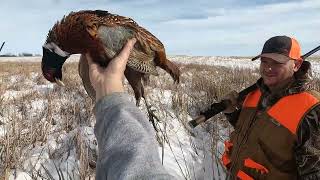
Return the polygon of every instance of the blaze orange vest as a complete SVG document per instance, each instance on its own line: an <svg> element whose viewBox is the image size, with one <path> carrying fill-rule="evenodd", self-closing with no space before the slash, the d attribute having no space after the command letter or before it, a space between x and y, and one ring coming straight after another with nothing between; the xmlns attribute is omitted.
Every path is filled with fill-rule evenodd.
<svg viewBox="0 0 320 180"><path fill-rule="evenodd" d="M229 169L231 177L242 179L279 179L283 180L288 179L297 179L297 168L295 163L294 150L295 144L297 139L296 134L300 122L309 111L314 107L319 104L320 96L317 92L313 91L300 93L287 96L282 98L272 106L261 112L256 110L261 96L261 91L257 90L248 94L245 100L234 131L230 136L230 141L225 141L225 152L222 157L223 164Z"/></svg>

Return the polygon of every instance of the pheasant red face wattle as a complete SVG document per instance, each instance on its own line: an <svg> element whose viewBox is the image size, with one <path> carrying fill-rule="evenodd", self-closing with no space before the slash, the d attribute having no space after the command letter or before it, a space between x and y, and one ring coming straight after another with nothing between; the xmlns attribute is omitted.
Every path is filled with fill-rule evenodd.
<svg viewBox="0 0 320 180"><path fill-rule="evenodd" d="M43 75L48 81L52 82L56 82L58 85L63 86L64 86L64 83L62 81L62 66L66 60L69 56L63 57L50 50L43 47L43 54L41 66Z"/></svg>

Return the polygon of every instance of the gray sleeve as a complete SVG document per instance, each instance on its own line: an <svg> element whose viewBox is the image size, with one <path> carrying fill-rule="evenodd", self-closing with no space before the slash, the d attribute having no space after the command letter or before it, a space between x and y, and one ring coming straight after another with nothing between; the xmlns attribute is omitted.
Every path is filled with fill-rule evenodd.
<svg viewBox="0 0 320 180"><path fill-rule="evenodd" d="M169 175L162 165L159 157L157 144L155 138L155 134L151 126L146 117L133 103L129 101L129 96L125 93L114 93L105 97L97 102L94 111L96 118L95 133L98 143L98 158L96 172L96 179L99 180L109 179L107 180L134 179L175 179L170 175Z"/></svg>

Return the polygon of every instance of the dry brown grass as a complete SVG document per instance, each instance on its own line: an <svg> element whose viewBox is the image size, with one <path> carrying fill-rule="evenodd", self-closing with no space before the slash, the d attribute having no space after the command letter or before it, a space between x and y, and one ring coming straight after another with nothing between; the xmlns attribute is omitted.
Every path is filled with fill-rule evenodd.
<svg viewBox="0 0 320 180"><path fill-rule="evenodd" d="M92 115L93 104L83 88L77 69L77 63L69 63L64 66L64 76L65 88L55 86L50 90L42 92L33 90L35 85L46 85L51 84L42 77L40 69L40 63L26 63L0 62L0 97L5 93L9 91L17 91L21 92L28 90L31 92L16 97L12 100L7 100L0 98L0 128L6 129L6 136L0 136L0 176L4 177L5 173L13 169L25 169L22 164L28 156L28 151L38 146L45 148L48 141L48 137L54 137L58 139L60 134L76 131L75 136L63 144L61 148L50 151L49 158L53 159L62 157L64 152L76 147L76 151L80 164L78 175L83 179L90 177L94 174L96 155L95 150L90 145L81 129L83 127L92 127L94 123L94 119ZM167 90L170 90L172 94L172 107L177 118L188 129L187 124L187 116L196 117L200 111L205 110L212 103L218 101L226 94L232 90L238 91L250 85L256 81L258 77L258 70L242 69L233 69L203 65L190 64L188 65L179 65L182 71L181 84L174 84L170 76L162 70L159 70L160 74L158 77L151 76L149 86L145 87L147 96L155 88L160 88L160 98L151 103L162 103L161 95ZM216 142L222 139L218 133L218 122L222 122L225 126L229 127L223 116L219 115L202 125L206 130L212 134L212 141ZM43 110L38 113L34 113L30 105L37 100L43 102ZM163 104L158 111L166 116L173 116L168 111L167 107ZM34 172L28 171L33 178L40 178L51 179L46 175L40 176L38 171ZM315 79L315 87L320 90L319 79ZM129 92L133 91L126 85Z"/></svg>
<svg viewBox="0 0 320 180"><path fill-rule="evenodd" d="M67 64L64 68L69 70L64 77L67 87L63 88L56 86L46 92L34 90L34 85L44 85L51 84L42 77L40 69L40 63L35 63L0 62L0 77L1 81L0 88L0 116L4 122L0 122L0 127L6 131L6 135L0 138L0 176L4 178L11 169L24 169L23 163L28 157L28 151L37 146L41 146L45 147L48 142L48 136L59 138L59 133L67 133L73 130L76 130L84 126L92 126L92 110L93 104L81 86L81 81L77 74L77 67L76 63ZM87 144L82 142L81 132L73 139L63 146L72 149L76 143L80 161L81 177L84 177L83 173L91 171L92 175L94 167L88 166L85 159L93 156L91 151ZM43 109L38 113L33 111L31 105L34 101L39 101L43 102ZM48 153L50 158L58 158L67 151L62 151L57 149ZM11 100L4 100L3 95L9 91L17 91L18 96L12 97ZM39 172L27 171L34 178L39 178ZM30 78L34 84L30 84ZM27 91L27 94L21 92ZM87 174L88 178L91 175Z"/></svg>

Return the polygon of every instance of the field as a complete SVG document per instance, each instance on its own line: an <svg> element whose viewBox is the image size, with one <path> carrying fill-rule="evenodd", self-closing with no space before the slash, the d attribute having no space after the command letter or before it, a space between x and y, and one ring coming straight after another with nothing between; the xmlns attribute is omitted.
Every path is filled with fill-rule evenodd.
<svg viewBox="0 0 320 180"><path fill-rule="evenodd" d="M63 77L66 87L60 87L45 80L41 73L40 65L41 57L23 58L0 58L0 177L14 179L94 179L94 175L97 156L97 144L93 131L95 119L92 113L93 103L84 90L77 69L77 61L79 56L74 56L63 66ZM171 77L159 68L160 75L156 77L152 75L150 83L145 89L148 101L152 104L156 114L160 117L160 122L156 122L160 129L156 137L159 143L159 155L168 171L179 179L207 179L211 177L224 180L225 172L219 160L223 151L223 142L228 136L232 129L221 113L195 129L190 128L187 123L198 115L200 111L207 109L211 103L219 101L223 96L232 90L239 91L255 82L259 77L258 62L252 62L249 58L229 57L207 57L173 56L169 58L178 64L182 72L181 82L175 85ZM316 89L320 90L319 78L320 68L319 58L312 58L314 84ZM126 89L134 101L132 88L126 84ZM139 108L146 113L143 102Z"/></svg>

